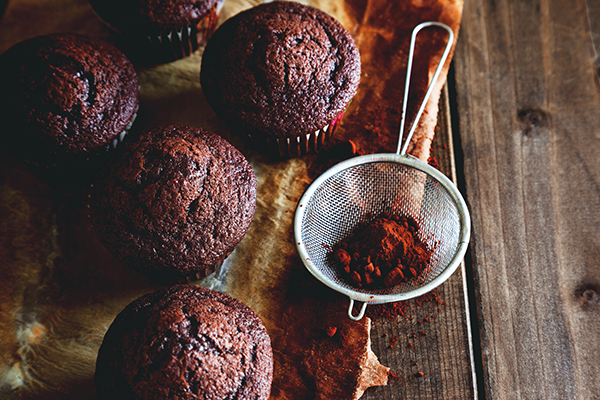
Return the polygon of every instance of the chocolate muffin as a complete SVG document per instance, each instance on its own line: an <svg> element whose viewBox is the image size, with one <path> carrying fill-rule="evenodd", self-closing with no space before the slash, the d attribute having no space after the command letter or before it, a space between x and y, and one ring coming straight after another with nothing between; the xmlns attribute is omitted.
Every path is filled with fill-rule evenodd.
<svg viewBox="0 0 600 400"><path fill-rule="evenodd" d="M273 371L273 356L270 340L262 321L250 308L230 296L196 286L176 285L159 290L141 297L130 304L118 315L108 330L99 351L96 366L95 383L99 400L117 400L218 399L259 400L269 398Z"/></svg>
<svg viewBox="0 0 600 400"><path fill-rule="evenodd" d="M88 0L96 12L115 34L119 46L131 57L136 61L145 62L166 62L181 58L189 55L199 47L204 45L217 26L218 19L223 6L224 0L173 0L167 1L145 0Z"/></svg>
<svg viewBox="0 0 600 400"><path fill-rule="evenodd" d="M124 136L134 120L138 106L138 83L136 73L130 61L118 50L104 41L75 34L54 34L32 38L17 44L0 56L0 119L3 123L2 136L2 145L5 150L36 164L47 166L58 165L70 168L80 168L88 160L106 153L107 149L116 145Z"/></svg>
<svg viewBox="0 0 600 400"><path fill-rule="evenodd" d="M256 201L256 179L253 169L241 153L220 136L200 128L173 125L158 128L142 134L137 140L129 142L112 161L106 174L93 189L91 203L91 217L99 237L116 257L138 271L176 276L205 275L214 271L245 235L254 216Z"/></svg>
<svg viewBox="0 0 600 400"><path fill-rule="evenodd" d="M203 91L208 102L218 116L230 124L232 128L245 134L259 148L268 148L271 153L284 157L308 152L319 147L323 140L330 136L346 108L355 94L360 80L360 56L354 40L337 20L320 10L294 2L274 2L257 6L234 16L221 25L208 42L203 55L200 77Z"/></svg>

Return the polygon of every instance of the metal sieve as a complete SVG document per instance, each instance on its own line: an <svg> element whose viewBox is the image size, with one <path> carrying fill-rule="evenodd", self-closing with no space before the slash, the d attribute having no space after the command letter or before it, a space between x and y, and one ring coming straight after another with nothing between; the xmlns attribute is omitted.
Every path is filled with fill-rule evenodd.
<svg viewBox="0 0 600 400"><path fill-rule="evenodd" d="M464 200L455 185L443 174L433 167L412 156L404 154L453 43L453 32L447 25L437 22L426 22L417 26L412 33L408 63L397 153L358 156L335 165L320 176L310 185L300 199L295 212L294 231L297 250L307 269L320 281L331 288L349 297L348 317L359 321L364 315L367 305L400 301L416 297L429 292L449 278L461 262L469 242L470 232L470 216ZM419 222L418 237L433 253L424 275L417 280L408 281L389 288L373 289L361 289L354 287L333 262L331 252L335 245L353 234L357 226L368 222L382 213L409 216ZM415 44L417 35L422 29L430 26L441 27L449 33L447 45L403 146L401 147ZM357 316L353 314L355 300L363 303Z"/></svg>

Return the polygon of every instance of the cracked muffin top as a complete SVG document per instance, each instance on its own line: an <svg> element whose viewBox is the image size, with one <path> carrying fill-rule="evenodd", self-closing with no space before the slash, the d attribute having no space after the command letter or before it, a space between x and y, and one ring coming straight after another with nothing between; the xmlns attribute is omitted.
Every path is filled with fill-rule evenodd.
<svg viewBox="0 0 600 400"><path fill-rule="evenodd" d="M249 307L232 297L197 286L175 285L146 295L129 304L116 318L106 333L98 354L95 377L98 399L123 400L139 399L150 400L178 399L182 400L205 399L268 399L270 392L273 369L273 358L270 340L262 321Z"/></svg>
<svg viewBox="0 0 600 400"><path fill-rule="evenodd" d="M80 159L89 157L104 150L127 129L135 115L138 105L138 85L137 76L132 64L121 52L104 41L76 34L51 34L26 40L13 46L0 57L0 99L3 105L0 109L0 117L5 125L3 131L3 142L9 152L15 153L36 164L51 165L62 162L66 158Z"/></svg>
<svg viewBox="0 0 600 400"><path fill-rule="evenodd" d="M98 236L115 257L137 270L162 275L185 276L196 274L205 275L213 271L233 249L246 233L253 218L256 204L256 179L253 169L241 153L220 136L200 128L172 125L154 129L129 142L112 161L107 172L94 187L91 200L91 217Z"/></svg>
<svg viewBox="0 0 600 400"><path fill-rule="evenodd" d="M343 112L355 94L360 80L360 56L353 38L339 22L324 12L298 3L285 1L263 4L238 14L224 22L211 37L203 54L200 77L203 91L207 100L217 115L233 127L251 135L261 135L271 137L294 137L318 130L329 124Z"/></svg>

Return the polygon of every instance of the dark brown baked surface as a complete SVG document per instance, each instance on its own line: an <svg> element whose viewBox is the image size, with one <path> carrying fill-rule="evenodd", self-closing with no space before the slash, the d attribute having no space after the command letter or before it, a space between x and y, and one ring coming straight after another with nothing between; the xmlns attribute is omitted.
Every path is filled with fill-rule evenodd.
<svg viewBox="0 0 600 400"><path fill-rule="evenodd" d="M261 320L250 308L230 296L196 286L176 285L147 294L128 305L116 318L107 332L99 351L96 365L95 382L99 400L142 399L152 400L181 399L267 399L270 393L273 370L273 357L269 336Z"/></svg>
<svg viewBox="0 0 600 400"><path fill-rule="evenodd" d="M59 164L64 158L88 157L104 149L128 127L138 107L138 80L131 62L118 50L104 41L76 34L54 34L32 38L17 44L0 56L0 118L3 122L2 135L3 148L38 164Z"/></svg>
<svg viewBox="0 0 600 400"><path fill-rule="evenodd" d="M322 129L343 112L355 94L360 80L360 56L355 43L350 34L337 20L320 10L293 2L275 2L260 5L236 15L223 23L209 40L203 55L201 70L201 84L207 100L217 115L235 128L252 135L263 135L271 137L295 137Z"/></svg>
<svg viewBox="0 0 600 400"><path fill-rule="evenodd" d="M176 29L194 25L200 20L211 10L218 0L92 0L88 0L93 8L101 18L123 33L153 34L162 30Z"/></svg>
<svg viewBox="0 0 600 400"><path fill-rule="evenodd" d="M137 140L126 143L127 147L114 159L106 176L96 185L92 194L91 215L98 235L113 255L139 271L184 276L201 272L211 272L226 256L244 236L253 218L256 205L256 179L253 169L242 154L224 139L213 133L196 127L172 125L155 129L141 135Z"/></svg>

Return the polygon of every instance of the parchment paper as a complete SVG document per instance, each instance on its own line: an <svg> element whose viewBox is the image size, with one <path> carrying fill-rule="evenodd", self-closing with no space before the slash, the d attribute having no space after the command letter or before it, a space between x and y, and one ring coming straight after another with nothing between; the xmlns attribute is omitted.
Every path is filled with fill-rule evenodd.
<svg viewBox="0 0 600 400"><path fill-rule="evenodd" d="M144 294L168 283L153 281L117 262L101 245L90 226L87 213L88 185L60 189L41 179L23 163L2 153L0 168L0 399L95 399L93 377L96 354L107 327L127 303ZM245 154L258 176L257 212L247 235L228 258L218 274L195 283L223 291L245 302L259 314L269 331L275 354L275 371L272 399L347 398L358 389L361 363L367 362L369 320L354 323L345 317L348 300L318 283L303 267L294 248L292 221L296 204L306 186L337 159L329 157L327 152L279 162L250 148L218 119L205 101L199 82L201 49L188 58L159 66L136 66L140 82L140 111L130 135L160 125L173 123L200 126L222 135ZM344 140L353 139L362 152L395 152L410 30L423 20L441 20L458 32L463 1L332 1L304 1L333 15L353 34L361 52L363 72L359 92L351 104L330 147ZM0 53L25 38L52 32L78 32L112 41L111 35L84 0L10 0L0 24ZM408 151L426 161L434 131L440 90L435 91ZM440 32L425 32L426 43L437 48L434 58L416 59L414 95L417 99L423 95L430 66L436 64L444 44ZM226 0L221 21L254 4L244 0ZM323 333L332 325L338 329L337 339ZM414 115L419 103L409 103L409 115Z"/></svg>

